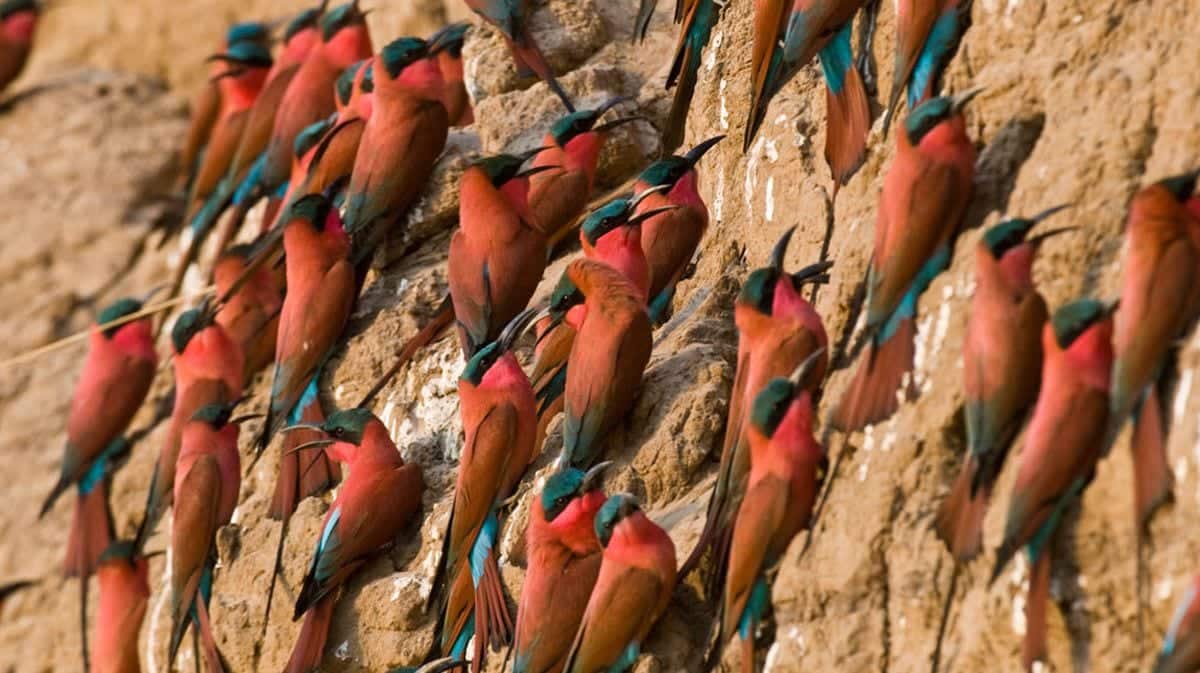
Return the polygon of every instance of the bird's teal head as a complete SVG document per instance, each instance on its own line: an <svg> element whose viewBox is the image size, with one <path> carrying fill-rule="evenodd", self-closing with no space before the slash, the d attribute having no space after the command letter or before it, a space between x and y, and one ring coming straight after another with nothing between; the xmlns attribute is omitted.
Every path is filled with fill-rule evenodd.
<svg viewBox="0 0 1200 673"><path fill-rule="evenodd" d="M141 301L133 298L120 298L107 306L97 315L97 324L103 325L140 311L143 305ZM116 326L105 329L103 333L107 338L112 338L120 328L120 326Z"/></svg>
<svg viewBox="0 0 1200 673"><path fill-rule="evenodd" d="M327 197L319 193L305 195L292 204L290 214L293 219L299 219L310 224L317 231L323 231L332 211L332 204Z"/></svg>
<svg viewBox="0 0 1200 673"><path fill-rule="evenodd" d="M756 395L751 407L750 418L752 424L766 437L773 437L780 424L786 416L791 405L805 390L805 381L824 355L824 348L819 348L808 356L793 372L790 376L774 378Z"/></svg>
<svg viewBox="0 0 1200 673"><path fill-rule="evenodd" d="M1064 227L1044 232L1031 238L1027 237L1032 228L1050 216L1069 207L1069 203L1047 209L1031 218L1013 218L1002 222L990 228L984 233L983 242L995 260L999 260L1010 250L1026 242L1036 245L1045 240L1056 235L1074 230L1074 227Z"/></svg>
<svg viewBox="0 0 1200 673"><path fill-rule="evenodd" d="M1200 179L1200 171L1192 171L1192 172L1168 178L1161 181L1161 183L1175 198L1178 202L1183 203L1189 200L1195 195L1198 177Z"/></svg>
<svg viewBox="0 0 1200 673"><path fill-rule="evenodd" d="M635 214L637 208L641 202L652 194L667 190L667 186L657 186L646 190L635 196L631 194L618 197L601 206L587 216L581 226L582 233L589 244L595 245L600 238L622 226L635 226L654 216L678 208L673 205L656 208Z"/></svg>
<svg viewBox="0 0 1200 673"><path fill-rule="evenodd" d="M565 147L571 140L589 132L604 133L616 127L643 118L636 115L618 118L603 124L596 125L600 118L608 111L620 103L629 100L623 96L616 96L605 101L599 106L594 109L573 111L555 121L551 127L551 135L558 146Z"/></svg>
<svg viewBox="0 0 1200 673"><path fill-rule="evenodd" d="M773 310L775 289L779 280L784 274L784 259L796 227L791 227L782 235L773 248L769 266L757 269L751 273L741 288L737 303L752 307L764 315L771 315Z"/></svg>
<svg viewBox="0 0 1200 673"><path fill-rule="evenodd" d="M189 420L202 422L210 426L214 429L219 430L229 423L236 401L235 403L225 404L214 403L205 405L196 411Z"/></svg>
<svg viewBox="0 0 1200 673"><path fill-rule="evenodd" d="M1058 309L1051 318L1051 324L1058 346L1063 349L1069 348L1071 344L1092 326L1107 318L1110 313L1116 308L1116 304L1107 304L1095 299L1087 298L1075 301Z"/></svg>
<svg viewBox="0 0 1200 673"><path fill-rule="evenodd" d="M331 121L328 118L311 124L303 129L296 137L293 146L294 153L296 157L301 157L305 155L315 147L321 140L331 127Z"/></svg>
<svg viewBox="0 0 1200 673"><path fill-rule="evenodd" d="M269 50L259 42L241 41L230 45L224 53L209 57L209 61L223 61L231 65L247 68L268 68L272 65L273 60Z"/></svg>
<svg viewBox="0 0 1200 673"><path fill-rule="evenodd" d="M594 526L598 538L602 546L607 547L617 525L627 517L640 510L640 506L634 496L626 493L619 493L609 497L596 515Z"/></svg>
<svg viewBox="0 0 1200 673"><path fill-rule="evenodd" d="M32 12L39 15L43 9L43 5L37 0L7 0L0 3L0 20L6 19L13 15L23 12Z"/></svg>
<svg viewBox="0 0 1200 673"><path fill-rule="evenodd" d="M499 154L481 158L475 162L475 166L479 168L486 174L493 185L498 188L518 176L525 160L523 157L509 154Z"/></svg>
<svg viewBox="0 0 1200 673"><path fill-rule="evenodd" d="M177 354L182 354L194 336L206 328L212 325L212 315L204 307L189 310L182 313L174 324L171 334L172 344Z"/></svg>
<svg viewBox="0 0 1200 673"><path fill-rule="evenodd" d="M547 479L540 498L546 522L551 522L558 518L574 499L601 488L604 471L612 464L609 460L594 466L586 472L568 467L556 472Z"/></svg>
<svg viewBox="0 0 1200 673"><path fill-rule="evenodd" d="M387 44L381 51L381 58L390 79L394 79L400 75L402 71L410 65L429 56L429 47L423 39L415 37L401 37Z"/></svg>
<svg viewBox="0 0 1200 673"><path fill-rule="evenodd" d="M350 26L363 21L365 16L358 6L358 0L354 0L337 7L323 15L321 22L322 40L329 43L340 31Z"/></svg>
<svg viewBox="0 0 1200 673"><path fill-rule="evenodd" d="M374 71L372 62L368 62L361 81L360 84L360 90L366 94L374 93Z"/></svg>
<svg viewBox="0 0 1200 673"><path fill-rule="evenodd" d="M322 6L307 8L290 21L286 27L283 38L285 43L289 41L299 33L307 29L317 29L324 10L323 4Z"/></svg>
<svg viewBox="0 0 1200 673"><path fill-rule="evenodd" d="M262 22L249 21L232 24L226 34L226 47L231 48L238 43L245 42L264 44L270 43L271 28Z"/></svg>
<svg viewBox="0 0 1200 673"><path fill-rule="evenodd" d="M954 96L945 96L933 98L922 103L913 110L904 122L905 132L910 144L914 146L918 145L925 136L942 123L961 112L964 106L983 90L975 88Z"/></svg>
<svg viewBox="0 0 1200 673"><path fill-rule="evenodd" d="M98 559L98 564L101 565L118 562L132 562L138 553L137 546L133 540L122 540L118 539L113 541L103 551Z"/></svg>
<svg viewBox="0 0 1200 673"><path fill-rule="evenodd" d="M582 292L570 278L568 274L564 271L553 291L550 300L548 309L551 316L557 321L561 321L569 310L575 306L583 304L586 298Z"/></svg>
<svg viewBox="0 0 1200 673"><path fill-rule="evenodd" d="M353 64L344 70L339 76L335 83L335 91L339 101L342 106L348 105L353 94L354 82L361 68L365 67L366 59Z"/></svg>
<svg viewBox="0 0 1200 673"><path fill-rule="evenodd" d="M725 135L719 135L708 139L698 144L682 156L673 155L655 162L648 167L639 175L638 180L652 186L664 186L672 187L689 172L693 170L698 162L711 148L724 139Z"/></svg>
<svg viewBox="0 0 1200 673"><path fill-rule="evenodd" d="M369 409L363 408L353 408L336 412L328 417L320 427L330 438L338 442L345 442L357 446L361 444L367 427L375 417Z"/></svg>
<svg viewBox="0 0 1200 673"><path fill-rule="evenodd" d="M480 348L468 362L461 377L462 380L476 386L480 385L487 372L507 353L511 351L516 341L539 313L535 308L527 308L511 320L496 339Z"/></svg>
<svg viewBox="0 0 1200 673"><path fill-rule="evenodd" d="M456 22L446 26L430 37L428 41L431 54L446 52L455 58L460 58L466 35L470 27L469 22Z"/></svg>

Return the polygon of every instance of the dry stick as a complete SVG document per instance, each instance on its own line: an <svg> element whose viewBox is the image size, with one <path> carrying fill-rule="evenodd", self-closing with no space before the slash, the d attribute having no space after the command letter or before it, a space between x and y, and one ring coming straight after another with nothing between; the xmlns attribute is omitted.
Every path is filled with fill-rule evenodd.
<svg viewBox="0 0 1200 673"><path fill-rule="evenodd" d="M156 314L199 296L204 296L214 291L216 285L211 285L202 289L198 294L190 296L182 296L160 302L146 307L136 312L97 326L100 330L105 330L125 324L147 316ZM84 340L91 334L91 328L26 352L4 361L0 361L0 369L23 363L37 358L43 355Z"/></svg>
<svg viewBox="0 0 1200 673"><path fill-rule="evenodd" d="M961 568L961 564L953 558L953 569L946 599L944 603L937 637L931 663L931 673L937 673L939 669L943 643L954 596L957 589L957 584Z"/></svg>

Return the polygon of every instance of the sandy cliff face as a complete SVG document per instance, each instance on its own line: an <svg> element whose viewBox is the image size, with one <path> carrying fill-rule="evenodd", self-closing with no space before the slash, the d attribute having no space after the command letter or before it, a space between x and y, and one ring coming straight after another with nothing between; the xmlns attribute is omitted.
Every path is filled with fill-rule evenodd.
<svg viewBox="0 0 1200 673"><path fill-rule="evenodd" d="M767 657L768 671L920 671L927 670L953 565L932 532L932 518L956 471L963 446L961 344L973 278L971 252L986 224L1060 203L1075 204L1057 222L1081 228L1044 246L1034 276L1052 308L1085 294L1109 298L1117 294L1125 204L1139 186L1195 166L1200 88L1191 27L1200 24L1200 4L1169 1L981 0L973 4L972 27L946 77L947 89L986 88L967 111L968 130L980 150L974 200L950 268L935 281L920 303L915 381L920 394L887 423L829 442L837 479L809 551L794 543L774 582L775 642ZM84 328L100 303L153 285L171 265L177 242L141 244L153 224L179 214L168 192L189 89L204 75L199 64L232 18L284 15L296 2L102 3L79 1L52 14L30 71L15 88L57 82L0 113L0 218L7 241L0 249L0 359ZM634 491L686 554L698 535L720 445L736 343L730 312L738 285L787 227L799 226L787 262L792 269L817 260L828 230L832 280L816 301L832 336L847 330L851 297L867 266L879 189L894 152L876 120L865 165L833 199L823 157L824 95L816 68L807 69L777 97L750 152L738 147L749 103L750 2L729 3L704 56L685 147L716 134L732 136L701 163L701 188L713 218L693 276L679 287L675 320L657 333L655 351L633 412L610 440L608 489ZM1166 402L1174 420L1169 448L1177 499L1153 522L1147 644L1137 643L1131 469L1125 442L1105 461L1058 548L1049 614L1050 669L1099 672L1147 670L1173 607L1200 560L1200 456L1193 372L1200 360L1200 341L1190 338L1181 345L1180 374ZM429 318L445 289L445 253L457 197L456 178L471 153L533 148L560 108L541 83L521 89L498 38L480 29L466 47L467 73L479 123L452 136L452 147L407 229L392 236L323 383L327 404L352 405L389 364L391 352ZM433 616L422 611L446 522L461 438L455 390L463 362L453 339L443 339L420 355L374 403L407 459L423 465L428 485L423 522L353 580L338 606L324 667L328 671L374 670L419 661L432 640ZM57 474L65 414L82 352L74 348L7 371L0 378L0 445L8 458L6 506L0 513L0 578L46 577L0 610L0 670L38 672L78 668L77 585L55 576L70 512L66 502L37 522L37 506ZM620 94L650 119L617 132L602 158L601 189L617 186L660 152L656 134L670 103L662 88L675 38L664 1L645 45L629 46L632 1L553 0L535 14L534 26L565 86L584 105ZM213 613L219 643L235 671L281 670L298 630L289 611L329 500L309 499L297 511L285 551L285 573L264 638L262 613L278 523L265 519L278 453L273 449L244 481L235 523L223 531ZM960 574L944 645L942 671L1018 671L1026 565L1020 559L989 589L987 555ZM711 615L691 582L680 586L637 671L696 670ZM163 432L161 427L140 443L113 488L117 529L133 531ZM505 579L513 596L519 595L527 504L561 443L555 430L504 530ZM407 31L424 34L463 7L432 1L382 7L371 18L378 45ZM147 671L162 672L168 626L162 558L152 564L153 595L140 646ZM891 77L895 9L884 2L874 54L885 96ZM1016 460L1009 460L985 528L985 547L997 546ZM824 406L837 400L850 375L843 369L830 377ZM259 377L251 406L263 406L268 382ZM81 64L139 74L79 71ZM546 274L550 285L564 265L560 260ZM153 392L160 397L170 384L163 375ZM179 670L193 666L185 647Z"/></svg>

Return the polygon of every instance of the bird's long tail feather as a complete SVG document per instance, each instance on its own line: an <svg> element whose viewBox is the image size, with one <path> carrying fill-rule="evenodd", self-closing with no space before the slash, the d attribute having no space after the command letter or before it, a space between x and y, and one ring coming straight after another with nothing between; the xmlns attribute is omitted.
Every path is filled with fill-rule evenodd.
<svg viewBox="0 0 1200 673"><path fill-rule="evenodd" d="M98 483L87 493L79 492L68 539L64 571L65 576L80 577L83 582L94 570L101 555L111 542L112 530L107 498L107 489L105 483Z"/></svg>
<svg viewBox="0 0 1200 673"><path fill-rule="evenodd" d="M285 673L309 673L318 668L321 663L334 608L333 596L329 595L319 601L307 612L294 648L285 669Z"/></svg>
<svg viewBox="0 0 1200 673"><path fill-rule="evenodd" d="M549 88L559 97L568 111L574 112L574 106L570 98L557 80L553 71L540 48L526 27L522 26L519 34L513 39L508 40L510 48L520 76L525 77L535 74L546 83Z"/></svg>
<svg viewBox="0 0 1200 673"><path fill-rule="evenodd" d="M1135 416L1131 446L1135 475L1135 500L1138 531L1141 536L1155 511L1169 500L1172 487L1172 475L1166 455L1164 419L1159 390L1152 385Z"/></svg>
<svg viewBox="0 0 1200 673"><path fill-rule="evenodd" d="M1032 670L1034 662L1045 661L1047 655L1046 632L1046 611L1049 600L1049 594L1051 563L1051 555L1047 549L1040 553L1031 570L1029 589L1025 608L1026 632L1022 650L1022 657L1025 670Z"/></svg>
<svg viewBox="0 0 1200 673"><path fill-rule="evenodd" d="M957 562L968 562L977 556L982 546L982 526L991 490L990 484L985 483L972 495L972 487L976 473L980 469L978 460L973 456L968 456L949 493L940 506L935 524L937 534Z"/></svg>
<svg viewBox="0 0 1200 673"><path fill-rule="evenodd" d="M865 86L853 59L850 42L852 24L848 22L838 34L819 54L826 82L827 100L827 128L825 148L825 156L834 180L834 196L838 187L846 183L863 162L871 119Z"/></svg>
<svg viewBox="0 0 1200 673"><path fill-rule="evenodd" d="M196 613L196 622L195 627L199 629L203 657L208 673L224 673L227 667L215 641L209 616L206 601L197 599L195 603Z"/></svg>
<svg viewBox="0 0 1200 673"><path fill-rule="evenodd" d="M901 390L905 377L912 369L915 350L915 324L912 317L900 319L893 334L881 343L872 342L860 366L831 419L834 428L844 431L853 431L890 417L899 407L898 395L907 393Z"/></svg>

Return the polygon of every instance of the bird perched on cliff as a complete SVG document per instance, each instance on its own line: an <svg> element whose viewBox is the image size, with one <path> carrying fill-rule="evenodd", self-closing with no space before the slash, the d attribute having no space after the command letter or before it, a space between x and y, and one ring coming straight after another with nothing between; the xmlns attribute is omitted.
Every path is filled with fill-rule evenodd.
<svg viewBox="0 0 1200 673"><path fill-rule="evenodd" d="M460 179L459 226L451 239L447 275L462 348L469 359L484 345L496 339L504 325L526 307L542 277L546 261L547 240L534 225L529 203L530 176L558 168L551 166L520 168L539 149L520 156L503 154L482 158L467 169Z"/></svg>
<svg viewBox="0 0 1200 673"><path fill-rule="evenodd" d="M475 121L470 99L465 87L463 68L462 50L470 24L466 22L457 22L447 25L429 38L428 42L431 54L435 55L442 76L443 86L442 102L447 111L448 120L453 127L467 126Z"/></svg>
<svg viewBox="0 0 1200 673"><path fill-rule="evenodd" d="M363 11L358 6L358 0L354 0L324 13L320 23L321 44L312 49L293 77L282 97L267 147L262 174L262 183L266 194L272 194L284 184L288 178L296 135L311 124L327 118L335 111L335 83L339 75L352 64L370 58L374 51Z"/></svg>
<svg viewBox="0 0 1200 673"><path fill-rule="evenodd" d="M1032 567L1026 607L1026 632L1022 658L1027 671L1035 661L1045 660L1045 612L1049 591L1053 539L1061 519L1094 477L1109 412L1108 388L1113 357L1111 344L1113 306L1090 299L1081 299L1058 309L1043 329L1042 342L1044 357L1039 396L1027 431L1018 472L1008 510L1003 540L998 550L992 576L993 582L1014 555L1025 546Z"/></svg>
<svg viewBox="0 0 1200 673"><path fill-rule="evenodd" d="M269 410L259 442L259 451L263 451L276 431L285 424L293 425L298 423L299 403L305 395L315 395L316 382L324 365L340 337L357 297L354 271L349 259L351 244L337 211L323 195L313 194L300 199L291 209L291 219L283 230L288 292L284 299L280 320Z"/></svg>
<svg viewBox="0 0 1200 673"><path fill-rule="evenodd" d="M494 342L484 345L468 362L459 381L459 399L465 437L456 482L452 509L434 585L439 587L445 579L446 589L439 630L441 654L462 659L470 640L474 637L473 672L482 668L487 648L509 644L513 625L504 596L496 548L500 531L500 509L516 488L535 456L536 413L533 390L511 349L536 311L528 308L513 319Z"/></svg>
<svg viewBox="0 0 1200 673"><path fill-rule="evenodd" d="M1172 619L1153 670L1154 673L1194 673L1200 670L1200 576L1198 576L1187 589Z"/></svg>
<svg viewBox="0 0 1200 673"><path fill-rule="evenodd" d="M584 210L592 195L599 157L611 129L642 118L638 116L624 116L602 124L598 124L600 118L608 111L627 99L617 96L608 99L595 108L572 112L556 120L542 142L544 149L533 158L533 167L556 167L561 170L540 173L530 178L529 201L533 225L546 237L550 250L570 232L570 227Z"/></svg>
<svg viewBox="0 0 1200 673"><path fill-rule="evenodd" d="M1166 453L1166 432L1169 425L1161 399L1162 388L1177 341L1186 336L1200 314L1200 196L1196 191L1198 171L1166 179L1142 189L1134 196L1129 210L1120 308L1115 317L1114 352L1110 398L1110 425L1106 446L1110 448L1128 418L1133 417L1132 451L1134 468L1135 501L1139 540L1156 508L1170 497L1172 476Z"/></svg>
<svg viewBox="0 0 1200 673"><path fill-rule="evenodd" d="M314 441L314 445L328 446L327 453L336 460L347 464L349 472L325 518L322 531L296 601L293 619L305 618L285 673L307 673L320 665L336 600L346 581L385 545L393 541L419 510L425 486L420 466L405 463L382 422L366 409L355 408L336 412L319 426L291 426L323 431L328 438Z"/></svg>
<svg viewBox="0 0 1200 673"><path fill-rule="evenodd" d="M33 45L37 25L44 8L37 0L6 0L0 3L0 94L19 77L24 69Z"/></svg>
<svg viewBox="0 0 1200 673"><path fill-rule="evenodd" d="M601 485L602 473L611 463L604 462L596 465L586 473L570 468L556 472L547 479L542 492L533 498L526 535L527 570L518 609L513 654L513 673L562 673L566 658L599 573L603 551L595 532L595 517L606 500Z"/></svg>
<svg viewBox="0 0 1200 673"><path fill-rule="evenodd" d="M772 379L787 377L814 353L821 353L806 374L803 384L814 397L821 389L828 365L828 337L821 318L814 308L801 294L803 284L828 282L827 272L833 262L819 262L789 274L785 268L785 256L795 228L785 232L773 248L770 264L751 273L743 284L735 303L734 320L738 330L738 357L717 478L707 507L705 526L695 547L679 571L684 577L697 567L704 554L712 547L714 566L709 582L712 592L721 587L733 523L741 501L750 467L750 416L756 396Z"/></svg>
<svg viewBox="0 0 1200 673"><path fill-rule="evenodd" d="M1001 471L1010 446L1037 397L1042 366L1041 333L1049 313L1045 301L1033 284L1032 267L1036 253L1045 239L1074 229L1061 228L1030 236L1031 231L1039 222L1066 207L1059 205L1030 218L1014 218L1000 223L985 232L975 250L975 287L963 345L965 405L964 414L968 445L961 470L939 510L936 522L937 534L957 561L966 562L978 555L982 542L982 525L994 484Z"/></svg>
<svg viewBox="0 0 1200 673"><path fill-rule="evenodd" d="M619 272L633 285L644 305L649 289L649 266L641 246L641 223L677 206L668 205L634 215L642 200L666 188L661 185L638 194L619 197L601 206L586 217L581 227L580 236L584 257L606 264ZM532 378L538 405L538 447L542 444L548 425L563 408L563 397L567 375L567 365L576 335L575 328L564 320L556 320L548 314L539 327ZM559 287L568 294L573 291L573 286L568 283ZM565 295L561 292L554 295L551 299L563 299Z"/></svg>
<svg viewBox="0 0 1200 673"><path fill-rule="evenodd" d="M222 95L215 77L225 71L225 64L214 60L210 66L210 77L193 97L190 108L189 125L180 154L181 177L180 188L185 192L189 190L200 162L222 103ZM262 22L245 22L232 25L227 31L219 50L224 51L241 42L250 42L267 49L270 42L270 28Z"/></svg>
<svg viewBox="0 0 1200 673"><path fill-rule="evenodd" d="M528 27L527 3L523 0L465 0L468 7L485 21L500 32L511 51L514 63L519 77L525 78L535 75L545 82L569 111L575 111L569 97L555 78L554 72L534 38Z"/></svg>
<svg viewBox="0 0 1200 673"><path fill-rule="evenodd" d="M848 432L888 418L898 408L902 382L913 366L916 302L935 277L949 265L953 242L971 198L975 165L975 150L967 134L962 108L981 91L973 89L956 96L935 98L918 106L905 121L903 132L897 135L897 154L886 176L880 196L873 252L866 279L866 324L855 351L869 340L865 357L832 417L832 427Z"/></svg>
<svg viewBox="0 0 1200 673"><path fill-rule="evenodd" d="M172 502L181 437L185 426L199 409L209 404L226 404L241 398L243 389L244 357L240 348L216 321L210 306L204 305L199 308L186 311L177 319L172 329L171 338L174 354L175 395L173 408L163 444L152 475L145 512L135 540L139 550L143 549L147 540L153 533L162 515Z"/></svg>
<svg viewBox="0 0 1200 673"><path fill-rule="evenodd" d="M768 574L777 564L798 532L809 527L818 495L829 464L825 452L813 435L814 402L812 394L803 383L824 353L823 349L813 353L787 378L772 379L755 397L749 415L747 434L750 446L750 471L745 494L734 521L721 607L716 625L716 639L707 659L714 666L725 644L736 634L742 644L743 671L755 671L754 642L758 626L769 610L770 596Z"/></svg>
<svg viewBox="0 0 1200 673"><path fill-rule="evenodd" d="M313 155L301 171L294 170L278 216L284 218L291 203L309 193L325 192L351 175L366 125L374 110L374 78L372 61L365 61L349 67L339 78L337 84L337 110L329 126L314 149Z"/></svg>
<svg viewBox="0 0 1200 673"><path fill-rule="evenodd" d="M609 497L595 517L595 532L604 549L600 571L564 667L565 673L626 673L640 653L643 642L668 605L676 581L674 545L667 533L644 514L633 496L622 493Z"/></svg>
<svg viewBox="0 0 1200 673"><path fill-rule="evenodd" d="M235 403L209 404L200 408L182 429L178 463L173 487L175 507L171 539L171 590L170 601L172 624L168 655L168 668L173 665L184 634L190 623L198 632L204 661L209 673L223 671L225 667L213 636L208 606L212 593L213 575L217 561L216 536L218 528L229 523L238 501L241 477L237 442L240 419L230 418Z"/></svg>
<svg viewBox="0 0 1200 673"><path fill-rule="evenodd" d="M645 219L641 227L641 245L650 269L649 312L653 322L662 322L670 309L676 286L692 260L706 231L709 219L708 208L699 192L697 165L701 158L725 136L715 136L700 143L681 156L669 156L650 165L638 176L633 189L638 194L650 192L637 206L637 215L656 210L657 215ZM669 205L678 207L672 210L659 210ZM654 188L663 188L661 192L654 193Z"/></svg>
<svg viewBox="0 0 1200 673"><path fill-rule="evenodd" d="M96 621L90 670L94 673L139 673L138 639L150 594L147 559L139 554L131 541L115 541L101 554L96 572L100 592Z"/></svg>
<svg viewBox="0 0 1200 673"><path fill-rule="evenodd" d="M144 401L153 381L158 361L152 337L152 317L143 317L113 327L107 324L133 315L142 309L142 301L123 297L100 311L89 337L89 349L72 398L67 423L67 440L63 449L60 476L41 507L39 518L45 515L64 492L75 485L78 494L68 539L63 573L85 579L93 572L100 557L111 542L112 534L108 500L107 477L112 468L112 460L129 447L119 439Z"/></svg>
<svg viewBox="0 0 1200 673"><path fill-rule="evenodd" d="M743 151L748 151L765 117L770 100L804 67L819 54L827 92L827 118L825 156L834 180L834 196L838 187L845 184L861 164L865 154L866 137L870 126L870 111L862 78L854 63L851 44L852 18L867 0L766 0L755 5L754 44L752 55L753 89L751 108L744 139Z"/></svg>
<svg viewBox="0 0 1200 673"><path fill-rule="evenodd" d="M424 40L409 37L396 40L384 47L371 64L374 86L373 110L364 128L346 195L345 221L347 230L356 238L356 257L375 247L369 242L364 246L357 241L373 241L384 233L384 228L402 219L422 192L445 145L449 126L447 112L441 100L444 87L439 65Z"/></svg>
<svg viewBox="0 0 1200 673"><path fill-rule="evenodd" d="M204 231L210 229L231 204L237 206L225 225L219 239L217 250L222 251L242 225L249 204L236 197L258 187L266 160L265 150L273 130L275 118L284 94L308 54L320 44L319 23L324 5L304 10L289 23L284 34L283 45L247 115L244 127L226 171L213 194L209 197L193 222L194 229Z"/></svg>
<svg viewBox="0 0 1200 673"><path fill-rule="evenodd" d="M901 97L907 90L906 103L910 112L938 91L942 72L970 24L970 0L936 0L932 1L900 0L896 3L897 19L896 48L892 87L883 126L884 134L888 131L892 117L898 109Z"/></svg>
<svg viewBox="0 0 1200 673"><path fill-rule="evenodd" d="M282 280L276 272L264 266L248 271L255 250L249 245L239 245L228 250L217 259L213 272L217 296L225 296L244 273L250 273L249 279L233 292L217 312L215 320L239 346L244 355L244 380L248 384L254 375L274 359L279 313L283 304Z"/></svg>
<svg viewBox="0 0 1200 673"><path fill-rule="evenodd" d="M577 331L568 359L564 393L563 451L558 465L585 469L596 461L602 448L603 439L632 407L651 353L652 343L651 327L645 310L644 295L619 271L604 263L584 258L575 260L567 266L546 312L557 322L565 321Z"/></svg>

